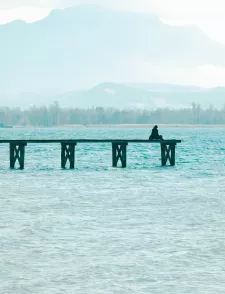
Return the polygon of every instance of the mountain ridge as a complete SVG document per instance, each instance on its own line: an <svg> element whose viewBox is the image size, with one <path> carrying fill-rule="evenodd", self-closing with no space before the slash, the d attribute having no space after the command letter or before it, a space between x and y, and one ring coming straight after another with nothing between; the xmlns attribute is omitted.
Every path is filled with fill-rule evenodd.
<svg viewBox="0 0 225 294"><path fill-rule="evenodd" d="M101 107L110 107L122 109L150 109L170 107L174 109L191 107L193 102L197 104L201 104L202 108L207 108L213 102L214 107L219 108L224 107L225 87L220 87L208 89L190 86L173 85L163 84L136 84L121 84L106 82L97 85L88 89L80 90L75 90L63 92L46 91L43 93L22 93L16 96L7 97L6 102L0 97L0 107L6 106L13 107L20 107L25 109L35 105L38 106L47 106L55 101L59 102L62 107L82 108Z"/></svg>
<svg viewBox="0 0 225 294"><path fill-rule="evenodd" d="M27 23L19 21L0 26L0 38L1 42L0 53L1 70L0 75L0 91L6 93L7 91L17 93L26 91L37 92L42 88L54 88L56 84L63 92L69 89L89 87L107 80L112 80L123 83L128 81L147 80L157 80L153 71L152 78L146 78L147 74L143 66L149 69L153 65L160 69L160 80L164 79L164 69L170 64L175 67L179 66L190 67L200 66L210 63L216 66L225 66L225 46L221 45L207 37L201 30L187 27L174 27L164 24L156 16L143 13L134 13L124 12L102 8L98 6L80 5L81 6L54 11L47 17L34 23Z"/></svg>

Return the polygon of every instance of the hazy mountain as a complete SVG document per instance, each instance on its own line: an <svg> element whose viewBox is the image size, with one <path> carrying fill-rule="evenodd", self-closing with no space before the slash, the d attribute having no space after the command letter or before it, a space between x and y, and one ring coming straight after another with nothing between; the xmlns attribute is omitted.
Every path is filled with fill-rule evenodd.
<svg viewBox="0 0 225 294"><path fill-rule="evenodd" d="M161 107L169 107L174 108L191 107L192 103L201 104L202 107L206 108L212 104L219 109L225 105L225 88L216 88L208 89L190 86L171 85L163 84L151 84L145 85L138 84L129 85L110 83L103 83L86 91L74 91L63 93L54 97L58 101L65 106L83 107L85 108L94 106L124 108L145 108L149 109Z"/></svg>
<svg viewBox="0 0 225 294"><path fill-rule="evenodd" d="M62 91L90 86L107 80L116 81L133 80L136 74L135 69L137 64L148 64L161 65L169 63L175 66L198 66L206 64L225 66L225 47L211 40L200 30L194 27L174 27L164 24L154 15L139 13L121 12L88 5L83 5L63 10L55 10L45 19L35 23L28 24L21 21L16 21L9 24L0 26L0 63L1 67L0 76L0 93L9 93L37 91L44 88L56 88Z"/></svg>
<svg viewBox="0 0 225 294"><path fill-rule="evenodd" d="M22 93L18 96L12 96L7 98L7 102L0 98L0 106L15 106L25 108L34 105L38 106L43 105L48 105L54 101L58 101L62 107L86 108L91 107L111 107L123 109L126 108L144 108L151 109L161 107L179 108L186 107L191 107L193 102L200 104L203 108L207 108L211 104L218 108L224 107L225 95L225 88L202 89L197 87L161 84L125 84L103 83L87 90L77 91L72 91L55 94L51 92L47 94L39 93Z"/></svg>

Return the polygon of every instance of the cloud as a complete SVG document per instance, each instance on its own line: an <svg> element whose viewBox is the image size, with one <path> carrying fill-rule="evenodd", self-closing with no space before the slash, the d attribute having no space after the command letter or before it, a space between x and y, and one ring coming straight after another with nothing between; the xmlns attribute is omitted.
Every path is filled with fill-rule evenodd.
<svg viewBox="0 0 225 294"><path fill-rule="evenodd" d="M175 20L197 20L195 19L204 20L210 20L221 19L225 17L225 1L223 0L153 0L0 0L0 9L11 9L25 7L50 8L63 8L79 4L95 4L106 7L121 9L132 11L155 13L163 17L169 18Z"/></svg>
<svg viewBox="0 0 225 294"><path fill-rule="evenodd" d="M59 0L0 0L0 9L15 9L23 7L28 7L43 8L47 8L51 7L52 8L58 5L61 1Z"/></svg>
<svg viewBox="0 0 225 294"><path fill-rule="evenodd" d="M142 12L152 13L157 15L167 23L173 25L196 25L201 29L211 38L217 41L225 44L225 37L224 33L225 21L225 0L0 0L0 23L4 23L18 18L30 22L45 17L49 13L50 9L59 8L64 8L79 4L96 4L101 6L120 10ZM7 13L2 9L8 9ZM38 9L35 13L34 9Z"/></svg>
<svg viewBox="0 0 225 294"><path fill-rule="evenodd" d="M225 26L225 0L210 0L206 1L200 0L190 0L186 1L182 0L95 0L0 0L0 18L0 22L6 22L17 18L25 20L29 22L43 18L50 12L52 8L63 8L79 4L97 4L101 6L129 11L134 11L154 13L163 18L164 22L174 25L178 25L195 24L203 30L212 38L225 43L225 36L223 31ZM204 87L217 86L221 85L225 86L225 68L209 65L193 68L177 68L169 64L159 65L149 64L139 61L136 63L128 61L127 66L128 72L125 72L123 76L120 76L120 82L123 78L125 83L128 75L129 79L138 82L148 81L174 83L199 85Z"/></svg>
<svg viewBox="0 0 225 294"><path fill-rule="evenodd" d="M97 4L105 6L104 3L106 1L97 0L0 0L0 9L17 9L22 7L26 7L45 8L63 8L74 5L81 4ZM106 0L109 2L110 2L110 0Z"/></svg>
<svg viewBox="0 0 225 294"><path fill-rule="evenodd" d="M22 8L16 8L8 10L0 10L0 24L5 24L14 20L19 19L23 20L27 22L32 22L40 20L48 16L52 9L46 8L25 7L20 7Z"/></svg>
<svg viewBox="0 0 225 294"><path fill-rule="evenodd" d="M64 8L75 5L82 4L96 4L105 7L129 11L144 12L152 13L158 15L165 23L173 25L196 25L201 29L211 38L221 43L225 44L225 37L224 33L225 21L225 0L144 0L0 0L0 23L5 23L17 19L21 19L30 22L46 17L51 9L58 8ZM8 8L8 12L4 11Z"/></svg>
<svg viewBox="0 0 225 294"><path fill-rule="evenodd" d="M225 87L225 78L224 80L225 72L225 67L214 66L209 64L203 66L193 67L175 67L168 63L163 65L157 64L151 64L140 62L136 65L135 69L137 74L140 81L138 82L149 82L149 80L159 83L164 83L165 81L172 84L191 85L197 85L201 87L208 88L221 86Z"/></svg>
<svg viewBox="0 0 225 294"><path fill-rule="evenodd" d="M0 0L0 9L18 8L22 6L37 7L41 8L46 7L56 8L57 7L66 7L71 5L82 4L96 4L104 6L122 8L128 10L156 12L163 14L167 14L174 15L172 14L182 13L189 14L193 15L193 13L202 14L209 13L210 15L213 13L224 13L223 9L225 5L223 0L207 0L209 1L201 0L137 0L6 0Z"/></svg>

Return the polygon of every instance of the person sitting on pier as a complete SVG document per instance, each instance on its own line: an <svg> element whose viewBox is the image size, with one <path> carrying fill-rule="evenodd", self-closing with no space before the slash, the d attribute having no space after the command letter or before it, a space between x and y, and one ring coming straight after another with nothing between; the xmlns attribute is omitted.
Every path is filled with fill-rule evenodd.
<svg viewBox="0 0 225 294"><path fill-rule="evenodd" d="M152 132L149 138L149 140L163 140L163 138L160 134L159 136L158 130L158 126L156 125L155 125L152 130Z"/></svg>

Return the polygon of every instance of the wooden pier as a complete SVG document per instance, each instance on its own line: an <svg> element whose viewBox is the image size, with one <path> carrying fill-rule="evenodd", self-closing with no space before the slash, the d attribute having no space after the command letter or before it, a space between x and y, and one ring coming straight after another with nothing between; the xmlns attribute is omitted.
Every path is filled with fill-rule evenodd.
<svg viewBox="0 0 225 294"><path fill-rule="evenodd" d="M181 143L181 140L151 140L129 139L127 140L123 139L119 140L115 139L85 139L71 140L53 139L15 140L4 140L0 140L0 144L9 144L10 156L10 168L14 169L17 162L20 169L24 169L25 159L25 147L29 144L39 144L50 143L61 144L61 167L65 170L68 161L70 169L75 169L75 148L77 144L92 143L111 143L112 147L112 167L118 167L118 164L121 163L122 168L126 168L127 164L127 148L128 144L133 143L140 144L138 143L153 144L160 144L161 148L161 158L162 166L166 166L168 163L171 167L175 165L175 150L177 143Z"/></svg>

